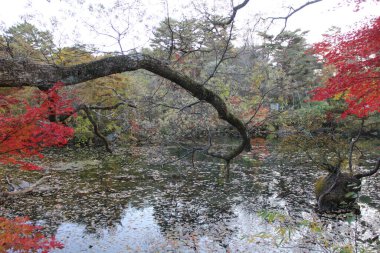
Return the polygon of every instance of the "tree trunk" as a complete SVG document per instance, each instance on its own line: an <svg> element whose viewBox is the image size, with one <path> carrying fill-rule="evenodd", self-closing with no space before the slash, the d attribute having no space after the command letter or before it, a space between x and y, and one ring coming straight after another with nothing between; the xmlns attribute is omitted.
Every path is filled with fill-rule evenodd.
<svg viewBox="0 0 380 253"><path fill-rule="evenodd" d="M327 176L319 178L316 183L315 190L316 198L318 202L318 210L322 212L338 211L347 210L353 210L358 196L361 188L361 180L357 178L346 173L338 173L329 173Z"/></svg>

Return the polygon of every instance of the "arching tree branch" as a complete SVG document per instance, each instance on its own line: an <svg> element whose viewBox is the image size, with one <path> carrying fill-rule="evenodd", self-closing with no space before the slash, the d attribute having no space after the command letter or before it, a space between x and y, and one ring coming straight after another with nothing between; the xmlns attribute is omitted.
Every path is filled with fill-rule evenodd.
<svg viewBox="0 0 380 253"><path fill-rule="evenodd" d="M244 0L242 3L234 7L233 8L231 16L228 19L220 21L213 21L212 23L216 26L223 26L231 24L234 20L238 11L248 4L249 0Z"/></svg>
<svg viewBox="0 0 380 253"><path fill-rule="evenodd" d="M369 171L365 173L362 173L355 175L355 178L360 179L364 177L366 177L374 175L380 168L380 157L377 161L376 165L374 169Z"/></svg>
<svg viewBox="0 0 380 253"><path fill-rule="evenodd" d="M169 80L183 88L189 92L200 101L204 101L212 105L218 113L219 117L235 127L240 134L242 141L240 145L230 152L226 154L216 153L208 153L208 154L225 160L229 162L238 155L245 149L250 149L250 144L246 128L243 122L230 112L225 103L221 97L198 82L185 75L174 70L164 63L154 58L144 54L133 54L129 55L123 55L106 58L91 62L67 67L60 67L52 65L34 63L26 60L18 60L0 59L0 87L11 87L32 86L44 89L51 87L56 82L62 82L66 85L72 85L113 74L144 69Z"/></svg>

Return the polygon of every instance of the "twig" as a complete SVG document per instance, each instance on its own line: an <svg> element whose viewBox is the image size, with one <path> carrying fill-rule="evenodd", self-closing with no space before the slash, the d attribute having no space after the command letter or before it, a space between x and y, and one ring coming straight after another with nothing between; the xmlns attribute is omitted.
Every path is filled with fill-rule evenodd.
<svg viewBox="0 0 380 253"><path fill-rule="evenodd" d="M170 34L171 41L170 44L169 52L167 60L170 60L172 56L174 48L174 32L170 23L169 6L168 1L165 1L167 14L167 26L169 30Z"/></svg>
<svg viewBox="0 0 380 253"><path fill-rule="evenodd" d="M267 95L272 91L278 87L274 87L276 88L273 88L267 91L261 96L261 100L257 107L256 108L255 112L254 113L251 117L245 124L247 126L255 117L262 106L264 102L264 100L266 96Z"/></svg>
<svg viewBox="0 0 380 253"><path fill-rule="evenodd" d="M216 63L214 68L212 72L208 77L203 83L204 86L208 81L214 77L221 63L226 60L230 58L231 57L225 57L228 50L229 49L232 38L233 23L232 24L230 28L229 35L227 39L226 44L223 51L221 56L219 60L217 58L217 51L216 54L216 58L215 56Z"/></svg>
<svg viewBox="0 0 380 253"><path fill-rule="evenodd" d="M89 120L93 126L94 132L104 143L107 151L111 153L112 153L112 151L110 147L109 143L105 136L101 133L99 132L99 128L96 122L92 116L89 107L86 105L82 105L82 109L86 114Z"/></svg>
<svg viewBox="0 0 380 253"><path fill-rule="evenodd" d="M197 101L192 103L181 108L180 111L182 111L191 107L200 103L201 103L203 102L199 100Z"/></svg>
<svg viewBox="0 0 380 253"><path fill-rule="evenodd" d="M248 4L249 0L244 0L244 2L234 7L233 8L231 16L226 20L222 21L212 21L213 25L218 26L225 26L231 24L234 20L238 11Z"/></svg>
<svg viewBox="0 0 380 253"><path fill-rule="evenodd" d="M120 94L118 92L115 88L109 86L105 86L105 88L111 89L120 100L124 102L124 104L125 104L130 107L135 108L136 108L138 107L134 104L130 102L124 97ZM116 109L115 107L114 109Z"/></svg>
<svg viewBox="0 0 380 253"><path fill-rule="evenodd" d="M272 24L274 20L278 20L280 19L284 20L284 26L280 33L279 34L283 33L287 26L288 19L293 15L302 9L308 6L309 5L314 4L318 2L320 2L323 0L315 0L307 2L306 3L295 9L291 7L290 8L289 7L290 11L286 16L278 17L269 17L265 19L271 19L272 21L271 20Z"/></svg>

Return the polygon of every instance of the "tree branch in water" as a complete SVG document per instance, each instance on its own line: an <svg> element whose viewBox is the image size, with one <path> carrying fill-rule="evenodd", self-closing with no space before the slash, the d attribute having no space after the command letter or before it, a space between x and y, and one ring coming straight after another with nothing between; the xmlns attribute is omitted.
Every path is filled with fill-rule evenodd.
<svg viewBox="0 0 380 253"><path fill-rule="evenodd" d="M32 191L45 180L51 177L52 176L44 176L38 180L33 184L26 188L19 190L12 191L8 191L0 193L0 195L5 196L13 196L21 194L24 194ZM7 178L8 184L10 184L14 189L14 184L12 184Z"/></svg>
<svg viewBox="0 0 380 253"><path fill-rule="evenodd" d="M355 178L360 179L364 177L366 177L374 175L380 168L380 157L377 161L376 165L374 169L369 171L365 173L362 173L355 175Z"/></svg>

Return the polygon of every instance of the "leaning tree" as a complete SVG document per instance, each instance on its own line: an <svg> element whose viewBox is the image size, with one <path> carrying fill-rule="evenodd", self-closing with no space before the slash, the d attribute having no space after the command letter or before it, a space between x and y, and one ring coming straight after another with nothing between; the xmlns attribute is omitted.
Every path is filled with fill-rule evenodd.
<svg viewBox="0 0 380 253"><path fill-rule="evenodd" d="M218 37L222 44L208 50L214 50L215 60L213 72L203 80L197 80L175 68L171 54L181 49L171 47L169 56L162 59L143 53L126 53L120 44L125 32L121 32L118 27L111 23L111 30L119 34L115 38L120 45L120 50L118 54L112 53L95 60L79 64L61 65L53 56L57 55L51 35L47 32L42 32L26 22L8 30L0 39L0 87L16 88L25 87L35 87L41 92L37 95L40 105L36 107L31 106L22 99L17 100L13 98L11 93L1 96L1 108L4 118L0 142L4 147L8 143L17 143L14 149L0 151L5 162L24 165L20 159L33 155L40 155L41 148L65 143L72 134L65 126L60 123L79 110L84 111L94 126L94 130L107 144L107 140L97 130L97 125L91 118L90 109L113 109L125 103L119 103L108 107L77 105L73 108L66 104L57 105L60 100L55 96L58 82L60 87L73 85L119 73L140 70L148 71L181 87L199 101L208 103L216 110L218 117L235 127L241 138L241 143L229 152L214 152L210 146L196 150L201 151L211 156L223 159L228 164L245 149L250 150L250 144L246 126L238 117L234 115L220 96L206 85L215 75L220 64L228 59L228 51L231 50L234 24L234 19L238 10L244 7L249 2L247 0L239 5L232 7L231 16L227 18L219 17L211 17L207 14L208 25L203 26L203 35L208 45L216 44L212 36ZM12 108L18 104L25 104L23 111L16 117L12 117ZM22 126L23 132L32 132L29 139L21 134L12 134L16 125ZM174 38L175 33L182 33L183 31L170 30L171 45L185 42ZM52 135L54 131L43 131L52 126L60 138L54 143ZM188 52L187 55L198 53L204 48L192 52ZM170 18L168 17L166 22L170 27ZM25 164L29 169L34 167L30 164ZM94 26L90 28L100 33ZM11 136L13 142L8 142ZM53 123L48 124L47 120ZM45 139L50 140L49 144ZM189 51L193 47L189 46ZM43 116L44 112L48 116Z"/></svg>

